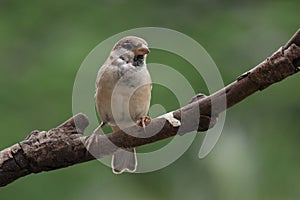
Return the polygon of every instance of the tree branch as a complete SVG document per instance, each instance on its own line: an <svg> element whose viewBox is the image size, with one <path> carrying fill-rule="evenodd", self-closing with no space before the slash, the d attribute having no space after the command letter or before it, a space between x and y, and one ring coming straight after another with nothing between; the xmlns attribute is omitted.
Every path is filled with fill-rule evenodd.
<svg viewBox="0 0 300 200"><path fill-rule="evenodd" d="M236 104L257 91L262 90L275 83L279 82L285 78L298 72L300 65L300 28L289 42L260 64L251 70L237 78L237 80L224 88L209 96L197 95L191 103L166 115L153 119L145 130L141 127L136 125L128 128L122 131L99 136L98 143L92 143L91 148L91 154L85 149L84 142L90 138L82 135L89 123L87 117L83 114L79 114L74 116L61 125L49 131L34 131L24 140L0 152L0 186L4 186L23 176L33 173L58 169L113 154L119 147L123 148L136 147L161 140L172 136L185 134L194 130L205 131L213 126L219 113ZM224 99L226 99L226 103L224 105Z"/></svg>

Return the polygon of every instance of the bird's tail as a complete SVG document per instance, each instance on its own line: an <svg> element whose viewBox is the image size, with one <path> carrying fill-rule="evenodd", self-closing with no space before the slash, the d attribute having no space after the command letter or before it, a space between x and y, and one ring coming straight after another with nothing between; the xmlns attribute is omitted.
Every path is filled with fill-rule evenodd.
<svg viewBox="0 0 300 200"><path fill-rule="evenodd" d="M137 161L135 148L125 149L123 149L119 148L114 154L112 157L112 169L115 174L120 174L124 172L125 171L131 172L135 172L137 167ZM117 126L111 126L114 132L115 132L121 129Z"/></svg>

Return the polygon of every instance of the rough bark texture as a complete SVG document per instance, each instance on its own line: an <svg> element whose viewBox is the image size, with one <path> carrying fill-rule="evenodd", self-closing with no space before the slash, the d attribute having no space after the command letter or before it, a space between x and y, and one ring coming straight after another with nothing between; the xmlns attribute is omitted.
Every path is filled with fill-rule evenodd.
<svg viewBox="0 0 300 200"><path fill-rule="evenodd" d="M49 131L34 131L24 140L0 152L0 186L4 186L23 176L33 173L58 169L105 156L111 155L116 151L118 147L124 148L140 146L173 136L177 134L181 135L194 130L204 131L213 126L219 113L241 101L255 92L266 88L271 85L284 79L285 78L298 72L300 65L300 30L298 30L288 43L277 51L270 57L248 72L238 77L236 81L212 95L206 97L202 95L196 96L191 103L177 110L173 111L169 117L159 117L152 120L145 130L139 126L132 126L122 131L100 136L98 142L91 145L91 154L86 149L83 142L90 138L82 135L89 123L87 117L83 114L79 114L74 116L63 124Z"/></svg>

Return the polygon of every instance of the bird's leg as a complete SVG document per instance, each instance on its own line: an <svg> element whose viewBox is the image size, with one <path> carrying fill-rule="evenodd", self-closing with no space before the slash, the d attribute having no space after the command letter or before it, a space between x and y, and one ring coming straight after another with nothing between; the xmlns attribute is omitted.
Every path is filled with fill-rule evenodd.
<svg viewBox="0 0 300 200"><path fill-rule="evenodd" d="M145 116L143 117L139 120L138 120L137 124L143 127L144 131L145 129L145 127L151 122L151 118L149 116Z"/></svg>
<svg viewBox="0 0 300 200"><path fill-rule="evenodd" d="M100 131L106 123L102 122L101 123L93 132L92 135L91 134L85 142L85 145L88 151L89 150L91 149L91 146L93 143L98 144L99 141L99 137Z"/></svg>

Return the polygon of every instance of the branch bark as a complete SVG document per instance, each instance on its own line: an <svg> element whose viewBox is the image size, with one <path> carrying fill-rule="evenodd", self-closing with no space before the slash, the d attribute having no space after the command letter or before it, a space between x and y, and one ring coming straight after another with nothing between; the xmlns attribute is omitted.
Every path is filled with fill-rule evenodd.
<svg viewBox="0 0 300 200"><path fill-rule="evenodd" d="M98 142L91 145L92 151L88 152L85 147L84 142L90 138L83 135L84 132L89 123L88 118L83 114L77 114L58 127L47 131L33 131L25 140L5 149L0 152L0 186L4 186L23 176L33 173L37 173L67 167L75 164L89 161L98 158L111 155L119 148L136 147L161 140L172 136L185 134L194 130L205 131L214 125L218 114L241 101L255 92L261 90L298 72L300 65L300 28L285 46L282 47L271 56L251 70L238 77L237 80L224 88L211 95L206 97L202 95L196 96L191 103L166 115L153 119L149 125L144 129L136 125L120 131L100 136Z"/></svg>

